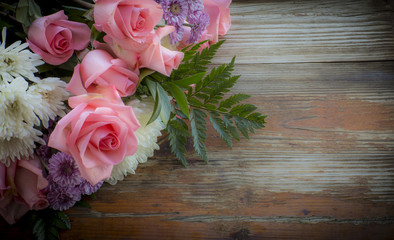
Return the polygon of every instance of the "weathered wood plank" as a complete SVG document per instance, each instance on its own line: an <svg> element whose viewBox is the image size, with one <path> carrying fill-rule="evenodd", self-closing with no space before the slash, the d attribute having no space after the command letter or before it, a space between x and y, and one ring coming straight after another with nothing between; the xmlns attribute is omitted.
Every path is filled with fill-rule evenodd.
<svg viewBox="0 0 394 240"><path fill-rule="evenodd" d="M222 48L214 61L217 65L227 62L236 54L236 73L243 75L233 91L251 94L251 101L268 116L266 128L258 131L247 141L236 142L231 151L210 128L207 141L210 162L207 166L197 156L189 153L189 167L184 169L171 154L166 143L148 163L139 165L136 174L113 186L106 184L97 194L97 199L91 202L92 209L76 209L69 211L74 229L62 233L62 239L292 239L393 239L394 233L394 40L393 1L354 0L348 1L330 0L322 2L277 0L251 1L234 0L231 6L233 25ZM3 222L0 227L4 239L23 239L30 235L22 230L23 223L9 228Z"/></svg>
<svg viewBox="0 0 394 240"><path fill-rule="evenodd" d="M316 1L287 1L257 0L241 1L233 1L231 7L232 21L233 25L229 33L226 37L227 41L220 53L213 61L220 63L224 62L226 58L236 55L239 63L276 63L299 62L330 62L394 60L393 7L389 1L379 0L367 0L363 1L355 0L345 2L340 0Z"/></svg>

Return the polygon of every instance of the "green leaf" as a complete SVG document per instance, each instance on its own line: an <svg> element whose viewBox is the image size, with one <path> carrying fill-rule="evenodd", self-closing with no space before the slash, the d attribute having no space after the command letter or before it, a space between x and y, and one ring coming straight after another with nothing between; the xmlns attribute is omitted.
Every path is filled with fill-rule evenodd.
<svg viewBox="0 0 394 240"><path fill-rule="evenodd" d="M16 11L15 16L17 21L21 23L24 27L26 32L28 26L32 23L31 22L40 17L41 17L41 12L40 7L33 1L35 0L19 0Z"/></svg>
<svg viewBox="0 0 394 240"><path fill-rule="evenodd" d="M206 123L205 118L208 116L201 110L197 109L193 109L191 112L191 119L190 123L193 140L193 145L195 150L207 164L208 160L206 147L204 143L207 137L206 132L207 128L206 127Z"/></svg>
<svg viewBox="0 0 394 240"><path fill-rule="evenodd" d="M45 229L46 225L44 219L40 218L39 217L35 223L32 231L36 238L37 239L41 240L45 240Z"/></svg>
<svg viewBox="0 0 394 240"><path fill-rule="evenodd" d="M171 151L181 162L185 167L187 163L185 156L186 150L187 135L188 136L189 136L188 127L186 123L181 119L177 118L174 118L176 119L169 121L167 127L168 137L171 149Z"/></svg>
<svg viewBox="0 0 394 240"><path fill-rule="evenodd" d="M203 105L202 102L193 97L188 97L188 100L190 104L196 107L201 107Z"/></svg>
<svg viewBox="0 0 394 240"><path fill-rule="evenodd" d="M222 40L204 49L200 53L198 50L202 43L199 43L191 47L189 46L184 49L183 50L185 54L181 65L177 69L172 71L170 78L172 80L180 80L193 75L197 73L207 71L207 66L211 61L219 47L223 44L224 40Z"/></svg>
<svg viewBox="0 0 394 240"><path fill-rule="evenodd" d="M232 137L238 141L240 140L240 137L236 128L234 125L232 120L231 119L231 115L229 115L225 114L224 116L223 114L223 121L225 125L225 126L229 131L231 133Z"/></svg>
<svg viewBox="0 0 394 240"><path fill-rule="evenodd" d="M167 86L174 97L181 111L186 115L188 119L190 119L189 112L189 105L184 91L176 85L171 83L167 83Z"/></svg>
<svg viewBox="0 0 394 240"><path fill-rule="evenodd" d="M161 119L165 125L166 126L170 118L171 112L173 111L173 107L171 103L171 98L160 84L157 84L157 90L159 94L161 102L161 109L160 115Z"/></svg>
<svg viewBox="0 0 394 240"><path fill-rule="evenodd" d="M140 70L139 80L139 84L146 76L148 76L154 73L156 71L146 68L144 68Z"/></svg>
<svg viewBox="0 0 394 240"><path fill-rule="evenodd" d="M171 83L178 85L180 87L187 87L193 84L195 84L201 81L204 76L205 76L206 72L202 72L198 73L180 80L174 81Z"/></svg>
<svg viewBox="0 0 394 240"><path fill-rule="evenodd" d="M235 115L242 117L246 117L249 114L256 110L258 108L254 105L250 104L241 104L236 106L231 109L230 114Z"/></svg>
<svg viewBox="0 0 394 240"><path fill-rule="evenodd" d="M63 212L59 211L55 211L55 216L59 219L64 223L64 227L67 229L71 229L71 223L69 217Z"/></svg>
<svg viewBox="0 0 394 240"><path fill-rule="evenodd" d="M154 99L155 103L154 102L154 107L153 112L147 124L148 125L154 121L158 118L161 112L161 103L159 91L157 89L157 85L156 88L155 95L152 95Z"/></svg>
<svg viewBox="0 0 394 240"><path fill-rule="evenodd" d="M209 112L209 118L212 125L221 138L231 147L232 147L232 139L228 129L227 128L224 122L220 117L220 114L219 114L215 112Z"/></svg>
<svg viewBox="0 0 394 240"><path fill-rule="evenodd" d="M148 124L155 120L157 117L156 115L158 111L159 112L161 119L165 125L166 126L169 120L171 113L173 110L173 106L171 105L170 98L167 93L164 89L160 84L149 79L145 79L146 83L152 96L153 97L155 102L155 107L157 102L158 105L155 108L149 121Z"/></svg>
<svg viewBox="0 0 394 240"><path fill-rule="evenodd" d="M250 96L250 95L239 93L234 95L233 95L228 98L220 103L219 108L219 109L226 108L230 108L234 105L251 97Z"/></svg>
<svg viewBox="0 0 394 240"><path fill-rule="evenodd" d="M89 208L91 208L91 206L88 201L87 201L83 199L75 203L74 207Z"/></svg>

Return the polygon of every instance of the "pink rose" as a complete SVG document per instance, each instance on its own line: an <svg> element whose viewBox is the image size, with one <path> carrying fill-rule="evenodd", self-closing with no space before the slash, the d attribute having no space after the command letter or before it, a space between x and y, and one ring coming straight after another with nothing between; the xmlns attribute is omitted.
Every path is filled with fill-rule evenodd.
<svg viewBox="0 0 394 240"><path fill-rule="evenodd" d="M140 68L148 68L159 72L169 77L173 69L177 69L184 56L184 53L168 49L161 45L162 38L168 35L176 29L172 26L168 26L159 28L147 38L145 42L140 44L133 44L133 47L129 48L130 47L125 48L117 44L114 39L106 35L104 39L107 44L104 44L96 42L94 43L95 47L108 50L108 48L118 57L124 60L133 71L138 73Z"/></svg>
<svg viewBox="0 0 394 240"><path fill-rule="evenodd" d="M47 180L43 177L41 163L36 155L33 159L22 159L12 163L8 168L4 164L0 164L0 214L9 224L13 224L30 210L40 210L45 208L49 205L45 195L41 192L48 186Z"/></svg>
<svg viewBox="0 0 394 240"><path fill-rule="evenodd" d="M140 53L139 62L140 60L140 68L145 67L159 72L169 77L173 69L177 69L182 60L184 56L184 53L177 51L173 51L166 48L161 45L161 39L169 34L176 29L172 26L162 27L157 29L153 37L152 42L146 49Z"/></svg>
<svg viewBox="0 0 394 240"><path fill-rule="evenodd" d="M203 0L204 10L209 16L210 22L207 28L208 34L212 34L212 43L218 42L218 35L225 35L231 26L231 22L229 6L232 0Z"/></svg>
<svg viewBox="0 0 394 240"><path fill-rule="evenodd" d="M123 47L127 47L135 41L141 43L145 41L147 37L154 29L155 25L157 25L161 19L163 14L160 4L159 4L152 0L99 0L95 2L94 13L95 26L99 31L103 31Z"/></svg>
<svg viewBox="0 0 394 240"><path fill-rule="evenodd" d="M93 185L104 179L110 177L113 166L120 163L125 156L133 155L137 149L137 139L134 132L140 127L140 125L133 111L132 107L124 105L117 92L114 87L110 88L102 88L101 93L92 93L69 98L69 105L74 109L58 122L54 130L50 136L48 145L72 156L75 160L79 168L82 177L86 179Z"/></svg>
<svg viewBox="0 0 394 240"><path fill-rule="evenodd" d="M72 77L66 89L76 95L82 94L95 91L96 86L109 86L113 85L118 91L121 97L130 96L135 92L138 82L138 75L127 68L127 63L120 59L114 59L110 54L103 50L93 50L86 54L81 63L76 66Z"/></svg>
<svg viewBox="0 0 394 240"><path fill-rule="evenodd" d="M27 41L31 50L41 56L45 62L54 65L58 65L67 61L73 54L74 50L81 50L87 47L89 43L91 31L87 25L82 23L69 21L63 10L62 10L54 14L36 19L31 25L28 32L28 37Z"/></svg>

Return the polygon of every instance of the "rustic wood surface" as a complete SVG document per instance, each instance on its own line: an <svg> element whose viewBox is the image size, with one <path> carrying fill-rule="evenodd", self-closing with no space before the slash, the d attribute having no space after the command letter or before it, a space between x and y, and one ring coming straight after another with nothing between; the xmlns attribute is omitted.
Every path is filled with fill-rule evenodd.
<svg viewBox="0 0 394 240"><path fill-rule="evenodd" d="M61 239L310 239L394 239L394 1L374 0L344 1L338 0L316 1L307 0L293 1L286 0L254 1L234 0L231 6L232 26L225 43L215 59L215 65L227 62L236 54L236 73L243 75L233 91L251 94L250 102L258 105L260 111L268 115L266 128L258 131L250 139L235 143L231 151L211 130L207 140L210 162L207 166L190 151L188 157L190 164L186 169L171 155L167 143L145 164L139 165L136 173L114 186L106 184L97 194L97 199L89 201L92 209L74 209L69 212L73 230L62 232ZM30 236L20 225L9 227L2 221L0 238L19 239Z"/></svg>

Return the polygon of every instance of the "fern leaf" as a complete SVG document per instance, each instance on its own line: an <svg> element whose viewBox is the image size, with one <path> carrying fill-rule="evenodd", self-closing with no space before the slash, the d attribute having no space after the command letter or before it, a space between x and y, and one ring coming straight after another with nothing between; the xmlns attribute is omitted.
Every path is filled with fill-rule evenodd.
<svg viewBox="0 0 394 240"><path fill-rule="evenodd" d="M254 105L250 104L239 104L241 105L237 105L230 110L230 114L239 116L243 118L247 116L249 114L256 110L258 108Z"/></svg>
<svg viewBox="0 0 394 240"><path fill-rule="evenodd" d="M225 126L229 131L231 133L232 137L238 141L240 140L240 137L238 133L237 129L234 125L232 120L232 116L230 115L225 114L224 116L223 114L223 121L225 125Z"/></svg>
<svg viewBox="0 0 394 240"><path fill-rule="evenodd" d="M192 109L191 114L191 122L190 120L191 129L193 140L193 145L195 150L207 164L208 161L206 147L204 143L206 139L207 135L206 134L206 123L205 119L207 116L204 112L198 109Z"/></svg>
<svg viewBox="0 0 394 240"><path fill-rule="evenodd" d="M231 136L224 122L220 117L220 114L212 111L210 113L209 111L209 116L210 122L211 122L213 127L222 139L232 148L232 141Z"/></svg>
<svg viewBox="0 0 394 240"><path fill-rule="evenodd" d="M179 159L184 166L188 165L187 164L186 157L185 159L187 136L189 135L188 128L186 124L183 120L177 118L175 119L170 121L167 126L167 132L169 133L168 137L171 148L171 152Z"/></svg>
<svg viewBox="0 0 394 240"><path fill-rule="evenodd" d="M233 95L228 98L225 100L221 102L220 101L219 109L225 109L230 108L234 105L251 97L250 96L250 95L239 93L234 95Z"/></svg>

